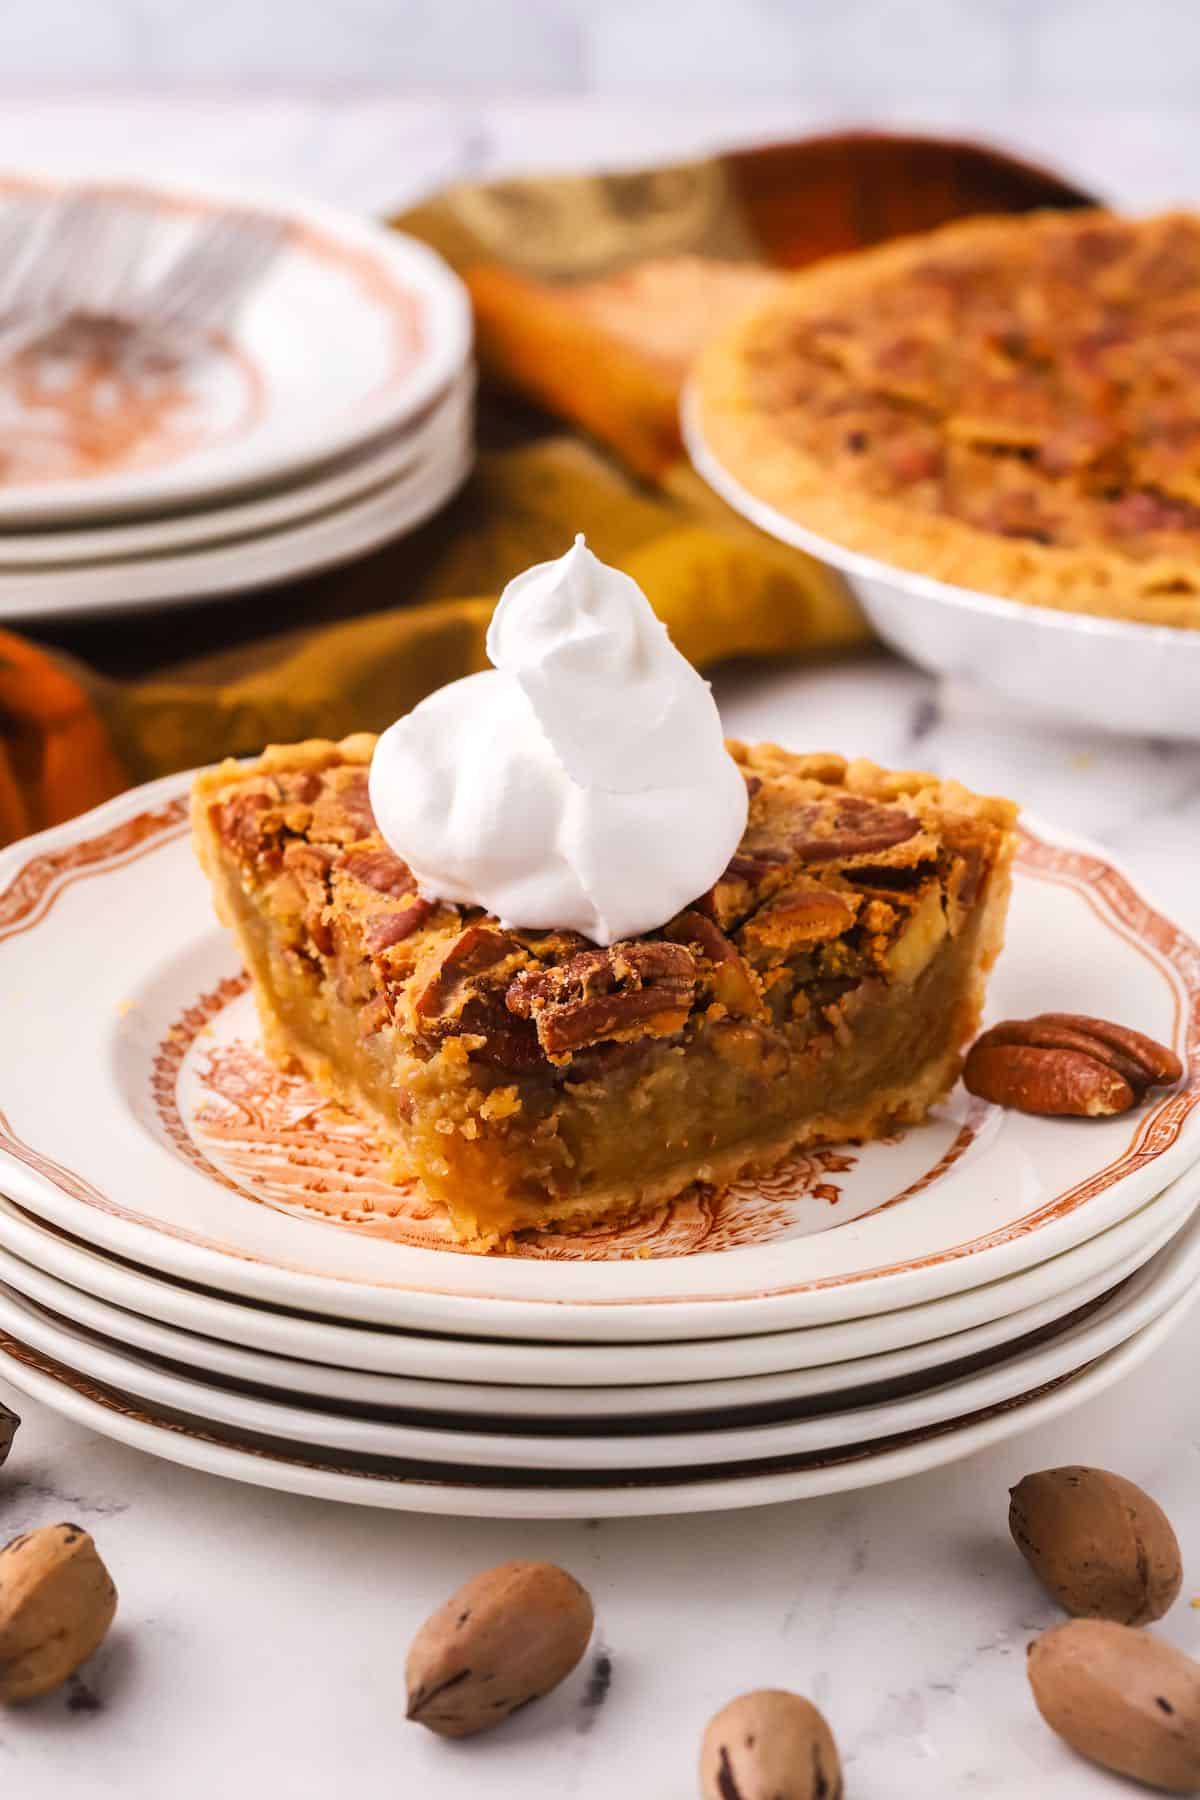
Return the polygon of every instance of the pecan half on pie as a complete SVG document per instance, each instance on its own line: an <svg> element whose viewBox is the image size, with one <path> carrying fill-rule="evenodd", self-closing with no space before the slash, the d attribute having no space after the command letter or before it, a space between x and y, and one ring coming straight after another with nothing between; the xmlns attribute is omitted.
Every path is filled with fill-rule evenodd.
<svg viewBox="0 0 1200 1800"><path fill-rule="evenodd" d="M1200 218L1179 214L1140 220L1084 211L971 221L826 262L795 276L705 352L696 379L701 422L709 447L746 488L838 545L973 589L1060 608L1200 629Z"/></svg>
<svg viewBox="0 0 1200 1800"><path fill-rule="evenodd" d="M977 1029L985 976L1001 945L1009 887L1014 807L921 774L891 774L869 763L730 744L751 792L748 830L718 883L660 930L603 950L571 932L506 929L485 912L428 901L376 830L366 787L373 737L272 748L253 764L228 763L197 778L192 806L197 850L253 979L267 1049L373 1123L394 1148L396 1175L418 1179L468 1246L487 1249L532 1225L576 1228L637 1213L699 1182L721 1182L772 1163L799 1144L876 1136L921 1118L957 1078L962 1047Z"/></svg>

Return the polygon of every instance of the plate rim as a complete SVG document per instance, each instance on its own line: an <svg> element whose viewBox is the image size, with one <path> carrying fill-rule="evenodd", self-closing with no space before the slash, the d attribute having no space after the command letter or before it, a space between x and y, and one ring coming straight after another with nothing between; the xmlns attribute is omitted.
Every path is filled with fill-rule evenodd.
<svg viewBox="0 0 1200 1800"><path fill-rule="evenodd" d="M906 1478L962 1459L1018 1433L1048 1422L1102 1393L1140 1366L1183 1323L1198 1297L1194 1288L1138 1333L1091 1364L1044 1389L992 1409L982 1418L967 1418L930 1429L912 1442L827 1457L823 1467L705 1479L666 1487L630 1482L627 1486L569 1490L468 1487L409 1475L380 1478L213 1437L180 1422L139 1416L115 1398L93 1398L86 1381L73 1386L0 1334L0 1374L12 1387L82 1425L156 1458L271 1490L388 1509L466 1517L546 1519L653 1516L738 1509L836 1493Z"/></svg>
<svg viewBox="0 0 1200 1800"><path fill-rule="evenodd" d="M10 1289L55 1315L135 1352L227 1380L362 1407L382 1407L443 1414L476 1414L490 1406L499 1416L523 1419L587 1418L608 1419L691 1414L721 1408L758 1407L866 1389L887 1381L902 1381L944 1365L987 1354L1053 1324L1130 1277L1185 1228L1200 1202L1200 1194L1188 1192L1180 1206L1169 1211L1168 1222L1143 1235L1120 1255L1052 1295L953 1332L834 1362L810 1361L793 1368L707 1378L612 1384L489 1383L481 1377L419 1375L361 1369L275 1352L168 1322L84 1289L22 1257L0 1241L0 1289Z"/></svg>
<svg viewBox="0 0 1200 1800"><path fill-rule="evenodd" d="M804 1418L763 1423L683 1424L673 1430L625 1431L620 1426L576 1437L549 1428L519 1432L492 1429L476 1414L470 1426L437 1426L374 1420L268 1396L242 1394L188 1373L156 1369L125 1347L96 1345L93 1334L71 1322L46 1321L38 1304L0 1289L0 1330L70 1369L153 1406L192 1415L227 1428L344 1452L427 1462L460 1461L472 1467L615 1471L629 1467L674 1468L703 1464L708 1449L721 1464L758 1461L901 1434L1009 1400L1089 1364L1147 1325L1193 1286L1200 1263L1200 1231L1194 1218L1157 1254L1080 1319L1069 1317L1035 1344L1020 1347L984 1367L906 1395L847 1402Z"/></svg>
<svg viewBox="0 0 1200 1800"><path fill-rule="evenodd" d="M370 443L307 470L300 480L276 483L229 499L138 519L18 532L0 529L0 581L97 566L110 566L245 540L331 510L385 483L419 477L421 470L449 449L470 426L478 381L472 363L433 401L418 423L374 436ZM58 545L67 546L69 554L41 554Z"/></svg>
<svg viewBox="0 0 1200 1800"><path fill-rule="evenodd" d="M450 502L474 470L474 446L469 434L440 447L420 470L403 470L330 507L240 538L98 564L90 563L25 572L0 570L0 623L135 612L230 599L249 599L282 583L317 574L410 534ZM88 585L98 580L105 585L123 584L119 600L87 593ZM269 565L247 577L244 564L251 555L269 558Z"/></svg>
<svg viewBox="0 0 1200 1800"><path fill-rule="evenodd" d="M75 1283L67 1272L61 1278L86 1293L96 1291L96 1263L115 1305L124 1305L122 1282L137 1283L127 1310L166 1305L172 1323L198 1306L210 1308L209 1317L192 1318L190 1327L203 1336L244 1330L249 1320L253 1332L264 1318L275 1333L282 1317L302 1340L290 1353L302 1362L316 1326L331 1354L358 1355L362 1345L396 1347L406 1359L418 1343L429 1379L455 1378L454 1365L464 1342L478 1353L495 1379L472 1377L487 1385L595 1386L606 1380L614 1387L663 1384L643 1380L648 1361L668 1356L688 1370L677 1379L692 1383L698 1361L726 1368L732 1358L755 1357L757 1365L750 1373L780 1373L825 1362L849 1360L843 1349L862 1335L901 1322L900 1348L951 1336L944 1320L961 1315L971 1325L984 1315L996 1322L1057 1296L1072 1285L1073 1266L1062 1281L1064 1264L1084 1263L1091 1277L1121 1261L1107 1241L1119 1232L1126 1254L1152 1236L1144 1220L1186 1183L1182 1213L1194 1207L1193 1170L1128 1217L1053 1258L995 1282L888 1313L736 1337L680 1341L579 1343L551 1340L529 1343L398 1329L287 1313L176 1281L160 1271L138 1267L66 1234L61 1228L0 1196L0 1242L14 1255L8 1240L13 1234L31 1244L27 1261L73 1271L75 1258L84 1265ZM533 1382L531 1372L548 1357L561 1370L566 1359L586 1359L604 1370L585 1379ZM992 1311L999 1290L1010 1303ZM409 1372L392 1364L381 1372ZM517 1365L505 1379L496 1371ZM367 1365L367 1372L380 1372L379 1362ZM1031 1290L1037 1295L1033 1303L1022 1298ZM797 1364L800 1344L807 1361ZM346 1362L348 1367L363 1368L364 1362ZM615 1364L622 1379L611 1379Z"/></svg>

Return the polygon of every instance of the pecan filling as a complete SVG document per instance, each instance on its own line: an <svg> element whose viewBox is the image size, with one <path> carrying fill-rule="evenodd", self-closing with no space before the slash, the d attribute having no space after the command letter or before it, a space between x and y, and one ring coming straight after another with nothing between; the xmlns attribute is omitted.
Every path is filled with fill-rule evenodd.
<svg viewBox="0 0 1200 1800"><path fill-rule="evenodd" d="M989 826L944 812L932 817L905 791L855 791L853 770L838 758L745 752L735 744L751 798L746 837L718 883L658 932L602 950L569 932L506 929L479 912L430 901L418 893L412 873L374 830L364 770L344 767L257 776L213 809L212 824L242 871L242 878L289 927L293 955L331 970L338 994L361 1007L360 1036L399 1030L420 1057L431 1057L456 1039L457 1053L484 1067L562 1080L577 1057L573 1078L634 1047L711 1030L720 1055L770 1074L783 1028L804 1040L822 1032L844 1038L866 997L896 983L916 984L945 939L957 935L987 882Z"/></svg>
<svg viewBox="0 0 1200 1800"><path fill-rule="evenodd" d="M834 482L867 498L901 497L909 508L1038 545L1110 545L1139 561L1200 542L1200 304L1200 220L1187 216L1126 220L1080 214L957 233L914 250L903 268L893 260L839 290L764 325L748 363L751 402L792 443L811 453Z"/></svg>
<svg viewBox="0 0 1200 1800"><path fill-rule="evenodd" d="M514 1015L534 1021L541 1047L551 1061L607 1039L620 1041L637 1036L671 1036L685 1025L696 993L696 962L688 948L678 944L635 941L580 954L559 967L521 972L506 992L506 1005Z"/></svg>

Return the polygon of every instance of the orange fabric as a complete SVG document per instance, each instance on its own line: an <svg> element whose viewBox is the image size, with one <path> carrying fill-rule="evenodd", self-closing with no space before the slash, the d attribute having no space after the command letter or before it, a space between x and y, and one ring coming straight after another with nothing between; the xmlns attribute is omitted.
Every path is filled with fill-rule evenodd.
<svg viewBox="0 0 1200 1800"><path fill-rule="evenodd" d="M792 269L897 236L928 230L954 219L984 213L1022 212L1041 207L1068 207L1088 203L1089 195L1052 173L979 144L927 136L863 130L732 152L722 159L740 212L762 256L777 267Z"/></svg>
<svg viewBox="0 0 1200 1800"><path fill-rule="evenodd" d="M475 312L478 355L493 375L615 450L629 470L656 481L679 455L678 383L628 345L608 337L598 346L596 327L565 304L553 288L496 265L483 265L463 271Z"/></svg>
<svg viewBox="0 0 1200 1800"><path fill-rule="evenodd" d="M66 819L114 795L127 785L127 778L108 741L107 733L82 684L46 651L10 633L0 631L0 844Z"/></svg>

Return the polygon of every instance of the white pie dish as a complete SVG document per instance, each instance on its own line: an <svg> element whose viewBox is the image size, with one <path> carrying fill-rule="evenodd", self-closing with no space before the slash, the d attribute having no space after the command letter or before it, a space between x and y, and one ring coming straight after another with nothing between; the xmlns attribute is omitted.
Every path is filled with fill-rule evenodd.
<svg viewBox="0 0 1200 1800"><path fill-rule="evenodd" d="M810 530L755 495L723 465L705 439L694 394L688 392L682 406L682 430L687 451L697 472L734 510L770 536L805 552L841 573L871 625L884 641L926 670L948 677L964 677L1048 713L1109 731L1188 740L1200 740L1200 631L1151 625L1041 607L949 584L851 550Z"/></svg>

